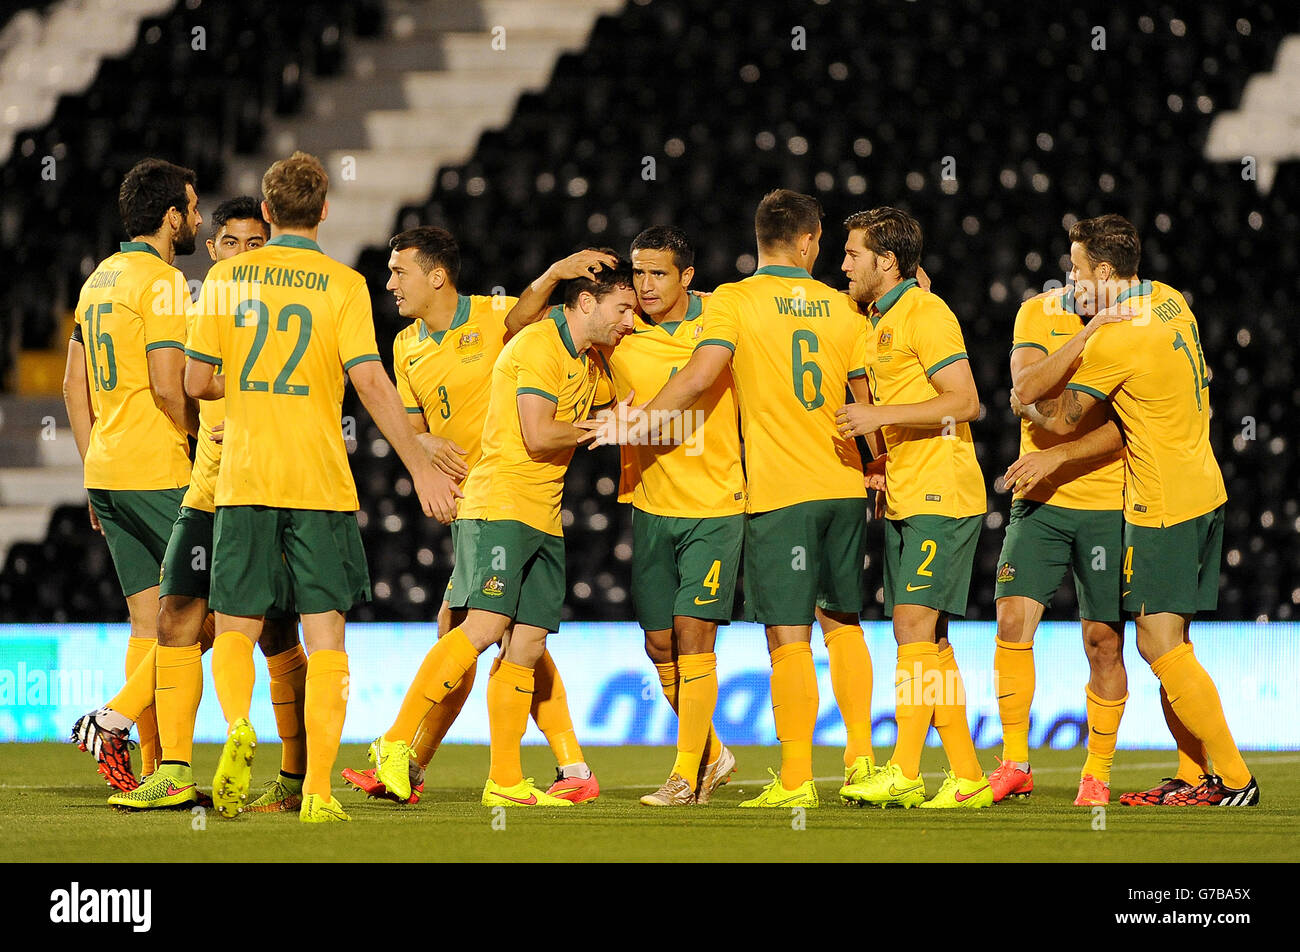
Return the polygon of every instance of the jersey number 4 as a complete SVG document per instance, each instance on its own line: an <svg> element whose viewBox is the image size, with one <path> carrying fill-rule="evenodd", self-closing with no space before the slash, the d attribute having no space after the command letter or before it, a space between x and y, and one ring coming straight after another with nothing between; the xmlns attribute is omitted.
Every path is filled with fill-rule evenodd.
<svg viewBox="0 0 1300 952"><path fill-rule="evenodd" d="M237 308L234 322L236 327L248 327L250 311L254 314L255 330L254 340L240 375L240 387L241 391L268 392L278 394L308 396L310 387L305 384L292 384L288 381L304 354L310 340L312 324L312 314L304 305L290 304L281 309L276 320L276 330L281 333L288 332L290 319L295 316L299 318L298 339L287 361L275 380L273 386L262 380L251 379L251 373L266 342L271 324L269 310L263 302L256 300L249 300L241 303Z"/></svg>

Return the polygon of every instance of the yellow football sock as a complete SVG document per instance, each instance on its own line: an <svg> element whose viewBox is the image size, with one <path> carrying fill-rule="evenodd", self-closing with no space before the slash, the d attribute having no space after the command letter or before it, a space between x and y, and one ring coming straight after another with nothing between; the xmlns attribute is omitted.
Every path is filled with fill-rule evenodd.
<svg viewBox="0 0 1300 952"><path fill-rule="evenodd" d="M227 723L231 724L241 718L248 718L255 678L255 668L253 658L254 642L241 632L231 630L222 633L215 639L212 651L212 671L217 696Z"/></svg>
<svg viewBox="0 0 1300 952"><path fill-rule="evenodd" d="M1025 764L1029 761L1028 741L1030 712L1035 688L1035 673L1032 642L1016 643L995 639L994 666L994 679L1003 734L1003 760Z"/></svg>
<svg viewBox="0 0 1300 952"><path fill-rule="evenodd" d="M330 779L336 758L346 713L349 674L348 657L345 651L317 649L310 656L306 669L304 711L307 763L303 785L303 794L316 794L327 800L332 797Z"/></svg>
<svg viewBox="0 0 1300 952"><path fill-rule="evenodd" d="M156 654L156 641L145 639L129 638L126 662L126 682L119 692L107 703L107 707L133 721L138 721L142 713L154 703Z"/></svg>
<svg viewBox="0 0 1300 952"><path fill-rule="evenodd" d="M304 722L305 686L309 662L301 644L295 644L291 649L266 658L270 681L270 691L278 734L282 743L281 772L290 775L303 775L307 768L306 740Z"/></svg>
<svg viewBox="0 0 1300 952"><path fill-rule="evenodd" d="M815 671L810 644L802 642L795 642L779 646L771 652L771 698L777 736L782 748L781 785L785 790L793 790L812 779L812 742L819 701Z"/></svg>
<svg viewBox="0 0 1300 952"><path fill-rule="evenodd" d="M871 706L873 683L872 663L862 629L857 626L843 626L825 635L825 643L828 649L832 687L846 728L847 740L844 756L844 766L851 766L858 757L865 756L874 763L871 739Z"/></svg>
<svg viewBox="0 0 1300 952"><path fill-rule="evenodd" d="M420 768L426 768L431 761L450 728L460 713L473 687L476 677L477 664L472 664L452 690L445 695L442 700L432 706L417 730L411 745Z"/></svg>
<svg viewBox="0 0 1300 952"><path fill-rule="evenodd" d="M675 713L679 711L678 699L679 693L679 670L677 662L654 663L666 699ZM712 763L720 755L722 744L711 722L701 761L705 764Z"/></svg>
<svg viewBox="0 0 1300 952"><path fill-rule="evenodd" d="M1109 783L1116 745L1118 728L1124 711L1128 695L1118 700L1102 699L1089 688L1085 688L1087 716L1089 727L1087 755L1081 776L1090 775L1104 783Z"/></svg>
<svg viewBox="0 0 1300 952"><path fill-rule="evenodd" d="M1153 661L1150 668L1167 692L1171 707L1191 733L1201 740L1219 776L1227 787L1237 789L1244 787L1249 783L1251 775L1232 737L1224 716L1220 699L1212 679L1195 657L1190 644L1182 644Z"/></svg>
<svg viewBox="0 0 1300 952"><path fill-rule="evenodd" d="M921 754L935 710L935 680L938 675L938 646L931 642L898 645L895 679L897 740L891 761L901 769L904 776L909 780L919 777Z"/></svg>
<svg viewBox="0 0 1300 952"><path fill-rule="evenodd" d="M533 670L534 692L530 708L532 717L548 741L560 768L584 762L584 757L573 726L564 683L548 651L544 651Z"/></svg>
<svg viewBox="0 0 1300 952"><path fill-rule="evenodd" d="M715 653L681 654L678 664L680 674L679 695L679 724L676 757L672 771L688 782L692 789L696 788L702 759L718 695L718 683Z"/></svg>
<svg viewBox="0 0 1300 952"><path fill-rule="evenodd" d="M126 677L129 685L132 676L139 671L140 677L133 691L147 693L147 697L134 720L138 731L142 764L141 777L151 775L160 759L156 714L153 705L153 690L156 683L156 640L129 637L126 659ZM110 701L110 708L129 717L126 712L114 707Z"/></svg>
<svg viewBox="0 0 1300 952"><path fill-rule="evenodd" d="M1178 767L1174 777L1195 786L1200 783L1200 776L1210 773L1209 759L1203 743L1182 722L1170 704L1167 692L1162 684L1160 690L1161 703L1166 723L1177 745Z"/></svg>
<svg viewBox="0 0 1300 952"><path fill-rule="evenodd" d="M416 731L432 706L443 700L456 684L476 662L479 653L461 627L456 627L437 641L427 654L405 696L394 723L384 735L385 740L400 740L410 743Z"/></svg>
<svg viewBox="0 0 1300 952"><path fill-rule="evenodd" d="M532 669L503 660L499 668L489 679L487 694L490 728L490 766L489 777L494 783L506 787L514 786L523 781L520 745L526 728L534 690L534 673Z"/></svg>
<svg viewBox="0 0 1300 952"><path fill-rule="evenodd" d="M215 613L209 612L205 617L198 636L198 643L202 652L206 653L212 648L215 638Z"/></svg>
<svg viewBox="0 0 1300 952"><path fill-rule="evenodd" d="M974 747L967 716L964 685L951 644L938 653L938 666L943 675L942 687L934 711L934 723L954 774L960 779L977 780L984 775Z"/></svg>
<svg viewBox="0 0 1300 952"><path fill-rule="evenodd" d="M162 760L191 763L194 726L203 686L200 645L196 644L188 647L169 647L159 645L156 650L156 678L157 690L156 711Z"/></svg>

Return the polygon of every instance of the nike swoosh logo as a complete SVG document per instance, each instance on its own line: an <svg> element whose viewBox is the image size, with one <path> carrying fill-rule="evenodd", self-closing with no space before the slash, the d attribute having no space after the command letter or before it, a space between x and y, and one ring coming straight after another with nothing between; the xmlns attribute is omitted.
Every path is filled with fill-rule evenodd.
<svg viewBox="0 0 1300 952"><path fill-rule="evenodd" d="M987 783L969 794L964 795L959 792L954 791L954 798L958 803L963 802L977 795L984 790L989 788Z"/></svg>
<svg viewBox="0 0 1300 952"><path fill-rule="evenodd" d="M683 678L684 683L690 683L696 680L710 676L708 675L700 675L695 677L687 678Z"/></svg>
<svg viewBox="0 0 1300 952"><path fill-rule="evenodd" d="M577 375L578 377L578 373L567 374L567 379L574 379Z"/></svg>
<svg viewBox="0 0 1300 952"><path fill-rule="evenodd" d="M166 795L170 796L179 794L194 788L196 784L192 783L184 787L177 787L173 784L169 782L168 787L166 791Z"/></svg>
<svg viewBox="0 0 1300 952"><path fill-rule="evenodd" d="M411 358L408 363L408 367L412 365L422 358L423 355Z"/></svg>
<svg viewBox="0 0 1300 952"><path fill-rule="evenodd" d="M156 686L154 691L159 692L165 690L170 690L175 689L175 686Z"/></svg>
<svg viewBox="0 0 1300 952"><path fill-rule="evenodd" d="M694 598L694 603L700 606L714 603L720 600L715 598L708 600L701 600L698 596Z"/></svg>
<svg viewBox="0 0 1300 952"><path fill-rule="evenodd" d="M523 694L531 695L535 692L529 691L515 685L515 690L520 693L525 693Z"/></svg>
<svg viewBox="0 0 1300 952"><path fill-rule="evenodd" d="M502 793L498 792L495 795L509 801L523 805L534 805L538 802L536 795L532 794L531 793L527 799L522 799L511 797Z"/></svg>
<svg viewBox="0 0 1300 952"><path fill-rule="evenodd" d="M1070 332L1057 332L1054 330L1049 331L1049 336L1072 336Z"/></svg>
<svg viewBox="0 0 1300 952"><path fill-rule="evenodd" d="M888 791L890 796L900 796L915 791L915 788L911 788L901 791L896 789L892 782Z"/></svg>
<svg viewBox="0 0 1300 952"><path fill-rule="evenodd" d="M444 687L449 690L453 690L455 686L454 684L444 681Z"/></svg>
<svg viewBox="0 0 1300 952"><path fill-rule="evenodd" d="M908 583L905 589L909 592L913 592L929 588L932 584L928 584L919 586L914 586L910 583Z"/></svg>
<svg viewBox="0 0 1300 952"><path fill-rule="evenodd" d="M786 804L802 798L803 794L797 794L797 795L785 798L785 799L775 802L774 805L778 806Z"/></svg>
<svg viewBox="0 0 1300 952"><path fill-rule="evenodd" d="M1094 728L1092 732L1101 736L1113 736L1118 732L1104 732L1097 730Z"/></svg>
<svg viewBox="0 0 1300 952"><path fill-rule="evenodd" d="M1014 692L1002 695L999 695L997 699L1001 700L1002 699L1013 696Z"/></svg>
<svg viewBox="0 0 1300 952"><path fill-rule="evenodd" d="M1121 596L1127 597L1130 593L1130 591L1124 591Z"/></svg>

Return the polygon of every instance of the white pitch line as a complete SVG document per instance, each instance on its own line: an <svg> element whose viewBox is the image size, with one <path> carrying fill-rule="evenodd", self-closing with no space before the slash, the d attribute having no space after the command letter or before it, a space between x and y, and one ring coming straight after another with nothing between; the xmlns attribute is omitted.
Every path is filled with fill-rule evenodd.
<svg viewBox="0 0 1300 952"><path fill-rule="evenodd" d="M1273 756L1266 752L1255 752L1248 755L1250 760L1272 764L1295 763L1300 762L1300 754L1285 754ZM68 785L25 785L0 783L0 789L15 790L59 790L68 789ZM1123 769L1158 769L1172 766L1169 760L1157 762L1151 762L1122 765ZM1078 767L1039 767L1035 772L1040 774L1071 773L1077 771ZM739 785L768 783L770 778L749 778L729 780L729 785ZM609 790L644 790L649 784L621 785L602 787ZM829 775L812 778L818 782L843 781L843 775ZM921 775L927 777L942 777L942 772L926 772Z"/></svg>

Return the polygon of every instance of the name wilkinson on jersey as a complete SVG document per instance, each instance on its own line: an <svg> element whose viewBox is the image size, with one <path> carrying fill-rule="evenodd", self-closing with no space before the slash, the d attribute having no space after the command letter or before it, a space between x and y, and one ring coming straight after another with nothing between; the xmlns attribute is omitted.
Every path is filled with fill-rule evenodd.
<svg viewBox="0 0 1300 952"><path fill-rule="evenodd" d="M152 891L148 889L83 889L74 880L68 889L56 889L50 895L51 902L50 921L56 923L129 923L137 934L150 931L151 923Z"/></svg>

